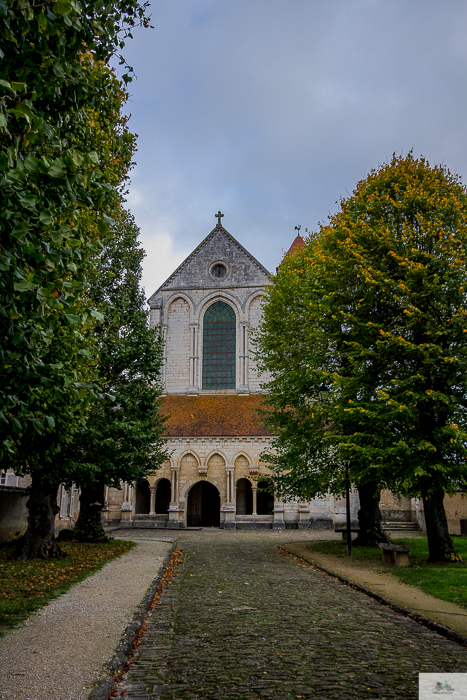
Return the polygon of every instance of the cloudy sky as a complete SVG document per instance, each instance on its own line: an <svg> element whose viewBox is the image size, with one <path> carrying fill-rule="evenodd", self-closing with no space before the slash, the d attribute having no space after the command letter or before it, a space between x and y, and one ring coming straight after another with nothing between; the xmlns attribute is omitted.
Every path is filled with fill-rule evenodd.
<svg viewBox="0 0 467 700"><path fill-rule="evenodd" d="M273 271L294 238L296 225L311 229L337 209L337 201L351 193L357 181L391 157L392 153L404 154L411 148L434 164L441 162L467 179L467 2L463 0L216 0L152 0L152 30L138 30L124 51L138 78L130 86L131 129L140 136L128 202L142 231L141 237L146 253L143 282L148 297L216 224L215 212L224 211L223 225L269 269Z"/></svg>

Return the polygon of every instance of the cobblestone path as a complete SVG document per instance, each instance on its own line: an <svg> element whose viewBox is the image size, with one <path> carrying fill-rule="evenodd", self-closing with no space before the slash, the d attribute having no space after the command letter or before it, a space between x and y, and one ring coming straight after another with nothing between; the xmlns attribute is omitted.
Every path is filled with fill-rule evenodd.
<svg viewBox="0 0 467 700"><path fill-rule="evenodd" d="M315 700L378 699L418 698L418 672L467 672L467 650L405 618L331 578L279 552L276 540L264 533L204 531L184 534L179 541L184 554L184 563L150 619L137 656L118 691L131 700L243 700L311 698ZM282 536L284 542L294 539L285 531Z"/></svg>

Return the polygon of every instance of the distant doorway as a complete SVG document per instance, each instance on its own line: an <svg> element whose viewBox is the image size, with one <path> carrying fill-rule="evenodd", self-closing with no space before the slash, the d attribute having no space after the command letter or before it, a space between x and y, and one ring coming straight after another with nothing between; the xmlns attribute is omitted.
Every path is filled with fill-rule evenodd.
<svg viewBox="0 0 467 700"><path fill-rule="evenodd" d="M272 515L274 511L274 496L268 493L263 489L267 488L269 485L267 481L258 481L257 502L257 511L258 515Z"/></svg>
<svg viewBox="0 0 467 700"><path fill-rule="evenodd" d="M236 512L239 515L251 515L253 511L253 495L251 483L248 479L242 478L237 481Z"/></svg>
<svg viewBox="0 0 467 700"><path fill-rule="evenodd" d="M158 482L156 492L155 506L155 510L156 514L167 514L171 500L171 485L169 479L163 478Z"/></svg>
<svg viewBox="0 0 467 700"><path fill-rule="evenodd" d="M206 481L200 481L193 486L188 494L187 515L187 526L220 527L220 497L218 489L210 483Z"/></svg>
<svg viewBox="0 0 467 700"><path fill-rule="evenodd" d="M143 480L136 485L136 495L135 510L135 514L149 514L150 510L150 491L149 484L147 480Z"/></svg>

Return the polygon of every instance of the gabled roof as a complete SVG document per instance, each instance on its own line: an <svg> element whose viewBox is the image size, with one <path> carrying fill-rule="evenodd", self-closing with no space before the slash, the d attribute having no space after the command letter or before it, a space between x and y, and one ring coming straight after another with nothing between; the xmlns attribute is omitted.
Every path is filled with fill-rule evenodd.
<svg viewBox="0 0 467 700"><path fill-rule="evenodd" d="M261 274L270 279L271 273L245 248L219 223L214 228L194 250L177 268L170 276L154 293L148 300L149 303L157 296L160 291L170 287L171 283L201 254L204 248L208 247L211 241L217 236L221 235L244 255L248 260ZM232 286L230 282L228 286Z"/></svg>
<svg viewBox="0 0 467 700"><path fill-rule="evenodd" d="M220 395L215 394L193 396L169 395L161 398L161 414L170 416L166 423L166 437L183 437L248 436L267 436L272 435L262 423L257 411L262 399L261 394L239 395Z"/></svg>
<svg viewBox="0 0 467 700"><path fill-rule="evenodd" d="M302 238L300 234L298 234L294 240L292 244L286 254L286 256L291 255L298 251L298 250L302 250L305 246L305 242L303 238Z"/></svg>

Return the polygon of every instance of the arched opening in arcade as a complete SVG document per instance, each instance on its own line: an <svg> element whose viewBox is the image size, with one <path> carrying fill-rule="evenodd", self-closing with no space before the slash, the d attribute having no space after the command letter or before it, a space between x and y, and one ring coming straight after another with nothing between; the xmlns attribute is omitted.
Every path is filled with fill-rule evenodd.
<svg viewBox="0 0 467 700"><path fill-rule="evenodd" d="M155 506L155 510L156 514L167 514L171 500L171 484L169 480L163 477L157 484L156 491Z"/></svg>
<svg viewBox="0 0 467 700"><path fill-rule="evenodd" d="M205 481L199 481L191 489L188 495L187 512L187 526L220 527L220 495L218 490L212 483Z"/></svg>
<svg viewBox="0 0 467 700"><path fill-rule="evenodd" d="M274 496L266 491L269 485L268 481L258 481L257 500L257 511L258 515L272 515L274 511Z"/></svg>
<svg viewBox="0 0 467 700"><path fill-rule="evenodd" d="M147 480L143 480L136 484L135 514L149 514L150 510L150 491L149 484Z"/></svg>
<svg viewBox="0 0 467 700"><path fill-rule="evenodd" d="M236 507L236 513L239 515L251 515L253 512L253 495L251 482L245 478L240 478L237 482Z"/></svg>

